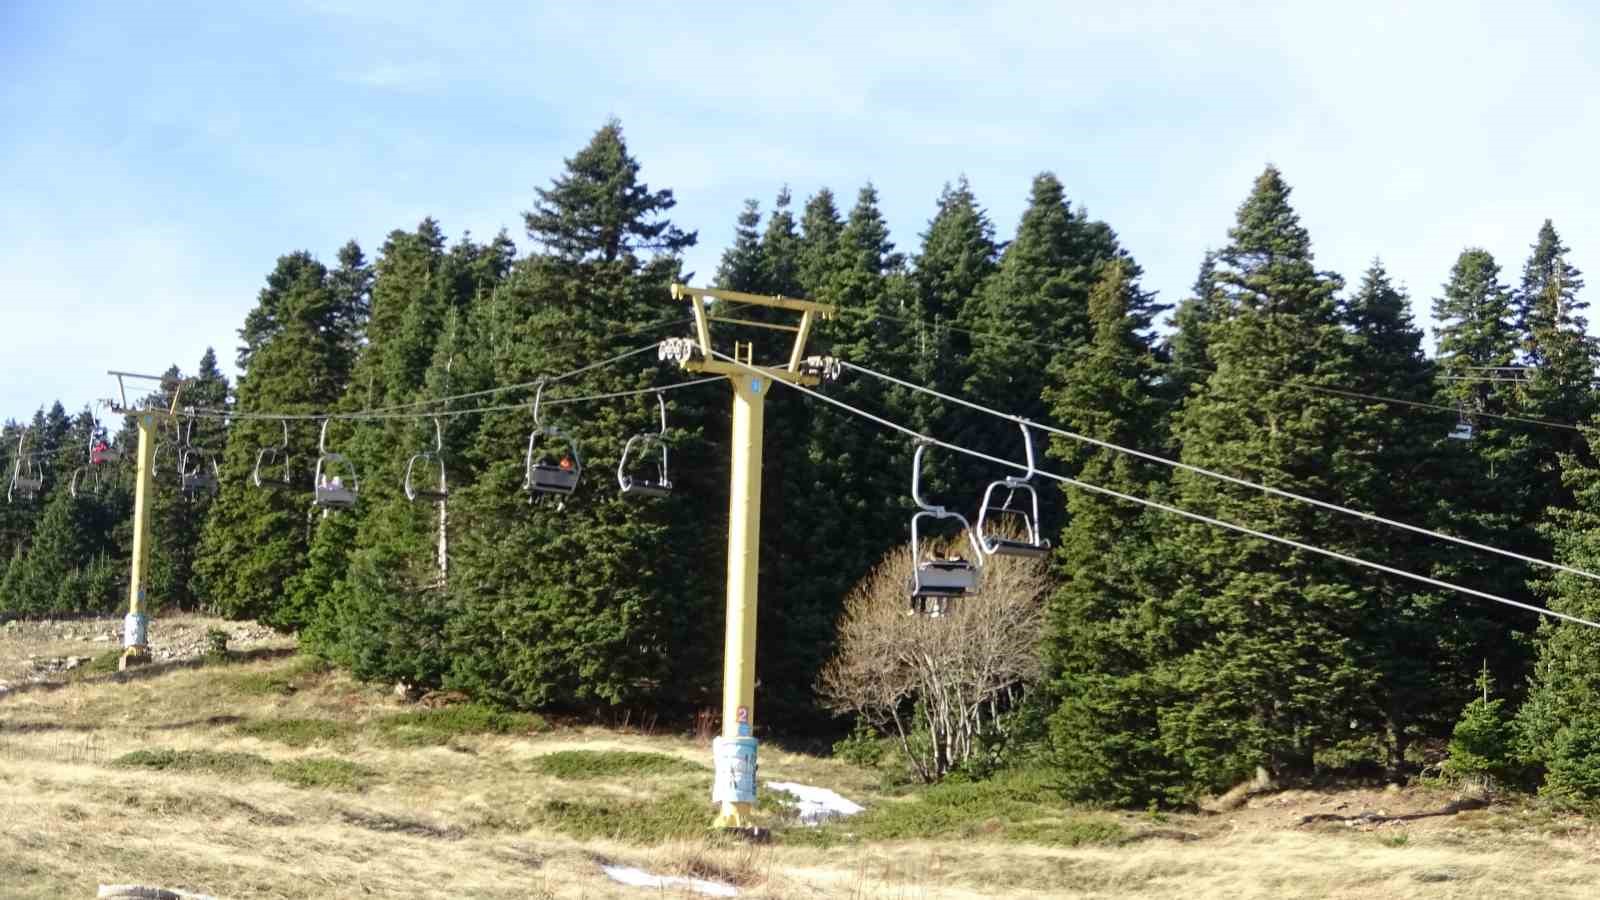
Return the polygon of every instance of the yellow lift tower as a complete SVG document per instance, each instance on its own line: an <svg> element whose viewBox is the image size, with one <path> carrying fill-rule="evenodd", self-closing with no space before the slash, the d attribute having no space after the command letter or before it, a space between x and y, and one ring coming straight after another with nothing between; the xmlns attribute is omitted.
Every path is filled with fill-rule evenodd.
<svg viewBox="0 0 1600 900"><path fill-rule="evenodd" d="M763 416L765 398L774 380L816 386L831 367L823 358L805 356L806 343L817 317L832 317L834 306L803 300L673 284L672 298L689 300L694 316L695 336L692 340L671 339L663 345L663 353L676 359L689 371L727 375L733 389L727 590L722 735L714 741L715 778L712 799L722 805L713 826L745 830L752 826L751 813L756 797L756 754L754 694L762 479ZM710 343L712 322L755 327L795 334L787 365L756 365L753 343L734 342L732 354L717 354ZM786 325L713 315L707 301L772 308L800 313L799 325Z"/></svg>
<svg viewBox="0 0 1600 900"><path fill-rule="evenodd" d="M150 405L138 406L127 401L125 378L161 382L162 377L115 371L109 371L118 381L118 398L110 404L113 412L135 418L139 434L136 462L136 481L131 570L129 586L129 612L124 621L123 654L119 662L119 671L148 661L148 619L145 587L151 547L150 520L154 494L153 467L159 421L176 417L182 384L175 386L168 409Z"/></svg>

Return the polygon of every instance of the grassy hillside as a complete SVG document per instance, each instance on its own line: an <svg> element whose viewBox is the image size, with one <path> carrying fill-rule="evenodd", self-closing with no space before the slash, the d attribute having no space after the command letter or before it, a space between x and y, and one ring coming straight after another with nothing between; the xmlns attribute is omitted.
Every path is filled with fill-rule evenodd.
<svg viewBox="0 0 1600 900"><path fill-rule="evenodd" d="M775 833L771 845L754 847L709 834L709 749L685 737L554 726L539 717L462 704L432 708L403 702L300 657L281 655L247 662L172 669L125 682L91 672L13 692L0 700L0 889L6 897L91 897L100 883L141 883L235 897L643 897L652 892L607 880L601 866L619 864L731 884L750 897L1539 897L1584 896L1600 873L1592 856L1598 843L1582 819L1558 818L1534 806L1496 807L1451 815L1300 824L1309 814L1405 816L1442 808L1451 796L1427 790L1278 793L1223 816L1158 816L1068 809L1040 776L1022 772L992 783L916 788L900 784L891 772L763 747L761 778L830 787L868 807L853 819L818 828L800 826L782 793L763 791L762 814Z"/></svg>

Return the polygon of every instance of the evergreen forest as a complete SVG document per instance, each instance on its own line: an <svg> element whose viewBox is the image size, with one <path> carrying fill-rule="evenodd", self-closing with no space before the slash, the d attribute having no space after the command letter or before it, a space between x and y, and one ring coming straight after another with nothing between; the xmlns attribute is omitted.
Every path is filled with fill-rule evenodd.
<svg viewBox="0 0 1600 900"><path fill-rule="evenodd" d="M1068 183L1049 171L996 189L1029 193L1015 230L993 221L965 178L942 186L921 234L895 242L873 188L746 200L715 273L683 272L683 252L704 238L673 223L674 192L651 183L612 120L526 199L522 235L453 236L432 217L392 230L380 245L291 250L273 263L238 333L235 380L224 376L214 351L172 364L147 401L179 403L157 446L149 593L156 615L188 610L264 622L364 680L454 690L505 707L595 716L636 709L680 722L721 704L731 392L657 358L657 342L691 333L687 304L670 296L674 282L820 301L838 308L811 333L810 350L850 364L816 390L852 409L779 387L766 407L758 663L759 735L801 740L875 737L818 692L851 591L908 538L912 438L853 414L857 409L984 455L1022 460L1017 416L1059 431L1032 430L1040 470L1280 538L1276 541L1040 478L1040 535L1051 543L1027 674L992 699L970 751L928 777L980 778L1008 766L1045 766L1067 799L1111 806L1182 806L1268 771L1274 779L1483 776L1582 805L1600 799L1600 630L1502 602L1600 620L1600 502L1595 341L1588 335L1582 279L1554 222L1527 223L1528 257L1503 261L1474 246L1438 263L1438 287L1412 297L1375 258L1362 273L1321 270L1284 173L1266 165L1199 259L1192 289L1171 303L1145 288L1135 250L1073 201ZM130 419L57 401L0 433L0 462L12 492L0 509L0 618L119 614L127 607L136 430ZM972 517L985 485L1016 472L975 456L936 451L922 472L924 494ZM523 486L530 436L548 425L573 439L582 477L572 496L531 501ZM672 494L643 501L619 493L615 471L629 437L660 430L663 398ZM360 501L337 511L312 506L313 474L322 451L344 455ZM720 333L756 343L758 363L786 358L790 335L735 325ZM215 464L217 490L184 491L182 476ZM1431 303L1434 354L1412 310ZM122 463L89 462L98 441L122 451ZM1421 581L1350 563L1331 552L1423 576ZM778 323L775 311L752 306L729 315ZM871 371L1002 413L956 404Z"/></svg>

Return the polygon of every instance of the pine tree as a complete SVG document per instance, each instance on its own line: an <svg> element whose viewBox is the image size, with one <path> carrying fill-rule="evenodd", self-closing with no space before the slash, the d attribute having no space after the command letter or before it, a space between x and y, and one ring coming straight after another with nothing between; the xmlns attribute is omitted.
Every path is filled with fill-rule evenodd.
<svg viewBox="0 0 1600 900"><path fill-rule="evenodd" d="M1343 564L1199 524L1169 522L1159 537L1165 559L1183 561L1170 594L1154 598L1143 662L1153 683L1170 694L1157 711L1162 753L1195 789L1225 788L1262 766L1281 773L1309 771L1319 752L1336 747L1353 733L1375 732L1382 715L1372 695L1379 676L1363 637L1376 610ZM1359 450L1342 431L1355 412L1349 399L1295 388L1290 384L1348 385L1354 361L1335 300L1339 279L1314 268L1309 236L1288 201L1290 190L1277 169L1268 166L1239 210L1228 244L1218 254L1214 281L1229 314L1212 322L1206 337L1215 370L1186 404L1177 426L1183 461L1338 502L1367 477ZM1305 505L1280 502L1182 470L1172 481L1177 506L1320 546L1355 553L1369 536L1342 519Z"/></svg>
<svg viewBox="0 0 1600 900"><path fill-rule="evenodd" d="M1544 338L1552 332L1560 330L1574 330L1581 334L1586 331L1584 319L1580 314L1588 305L1576 296L1583 286L1581 272L1567 261L1570 250L1562 241L1551 220L1545 219L1523 269L1522 282L1512 299L1516 328L1522 335L1525 360L1529 365L1538 366L1548 361Z"/></svg>
<svg viewBox="0 0 1600 900"><path fill-rule="evenodd" d="M1063 791L1073 798L1126 805L1164 797L1149 786L1173 779L1174 764L1163 755L1156 716L1161 697L1138 660L1147 640L1141 615L1165 591L1152 540L1164 523L1131 504L1082 490L1065 494L1069 515L1056 555L1059 586L1050 599L1044 654L1049 681L1037 701L1047 707L1050 757L1059 770ZM1046 394L1054 421L1086 437L1127 446L1160 446L1168 408L1155 389L1159 374L1138 309L1137 286L1128 281L1129 266L1119 261L1109 264L1088 298L1091 341L1077 349ZM1059 437L1052 439L1048 452L1086 482L1138 496L1151 496L1166 479L1167 470L1124 454Z"/></svg>
<svg viewBox="0 0 1600 900"><path fill-rule="evenodd" d="M1546 620L1537 628L1537 656L1525 701L1517 713L1520 755L1528 762L1544 769L1570 769L1581 764L1590 737L1600 726L1600 630L1559 620ZM1564 480L1574 499L1569 507L1548 508L1542 529L1553 540L1557 562L1589 571L1600 569L1600 469L1590 461L1600 438L1590 431L1590 456L1568 455L1562 459ZM1600 583L1578 575L1559 573L1538 583L1540 596L1551 610L1591 620L1600 620ZM1589 801L1600 799L1600 784L1587 791L1565 774L1556 779L1555 791L1573 798L1575 790Z"/></svg>
<svg viewBox="0 0 1600 900"><path fill-rule="evenodd" d="M204 524L215 499L207 492L182 493L180 467L207 470L214 459L219 463L224 458L228 431L217 418L188 416L173 424L171 446L160 453L151 513L152 550L148 573L148 594L170 609L191 610L197 607L194 578L194 563ZM207 348L193 377L185 379L175 365L167 372L168 389L177 389L181 383L180 402L183 407L209 411L222 411L228 406L229 384L218 366L214 349Z"/></svg>
<svg viewBox="0 0 1600 900"><path fill-rule="evenodd" d="M786 185L779 192L774 201L773 211L761 236L760 255L762 262L761 282L767 291L786 296L800 296L804 290L800 283L801 240L793 214L788 210L793 199Z"/></svg>
<svg viewBox="0 0 1600 900"><path fill-rule="evenodd" d="M781 509L780 545L769 545L767 592L761 595L763 624L757 658L763 689L757 703L772 711L767 716L799 724L816 713L810 690L823 663L832 655L833 627L849 588L888 548L902 529L903 510L889 498L903 495L911 453L902 438L863 428L851 417L790 391L771 398L769 407L810 404L805 429L794 442L805 448L803 461L785 462L785 477L794 485ZM803 260L830 242L834 252L826 267L817 260L802 266L802 279L818 279L810 298L837 306L837 315L814 329L811 353L824 352L879 370L903 371L903 318L911 303L910 288L878 203L877 192L870 184L862 188L836 240L831 238L831 194L823 190L808 204ZM828 393L856 407L886 411L898 419L906 405L874 379L851 377L828 387ZM814 548L804 559L791 559L797 546Z"/></svg>
<svg viewBox="0 0 1600 900"><path fill-rule="evenodd" d="M1459 532L1462 510L1453 506L1461 492L1440 487L1472 476L1473 464L1461 442L1447 439L1454 417L1425 408L1435 400L1434 365L1423 355L1421 331L1414 324L1407 295L1394 285L1380 261L1373 261L1357 290L1340 304L1340 317L1353 341L1353 366L1348 391L1410 404L1403 409L1375 400L1357 401L1345 428L1360 465L1352 467L1346 495L1351 505L1398 521ZM1366 582L1365 593L1381 612L1370 619L1366 642L1380 674L1377 694L1383 698L1385 760L1391 777L1400 777L1410 743L1419 736L1439 735L1451 726L1449 698L1459 697L1471 687L1463 659L1480 658L1471 642L1481 605L1460 605L1455 597L1386 576L1354 571L1349 577ZM1409 532L1388 531L1374 534L1371 556L1412 572L1445 574L1443 568L1475 557Z"/></svg>
<svg viewBox="0 0 1600 900"><path fill-rule="evenodd" d="M762 257L759 204L755 199L746 199L736 225L734 242L724 251L716 277L717 286L733 290L755 293L764 293L768 291L765 281L765 261Z"/></svg>
<svg viewBox="0 0 1600 900"><path fill-rule="evenodd" d="M585 472L577 492L562 503L530 504L519 488L531 422L528 415L486 414L469 453L485 465L465 491L451 516L466 523L452 547L450 601L460 610L449 621L453 665L447 682L507 702L523 705L658 703L666 692L690 702L710 695L714 637L720 634L720 572L705 562L720 557L706 523L719 521L725 495L684 466L674 473L674 496L650 505L620 496L609 477L628 434L653 428L651 398L628 398L543 409L541 419L564 429L577 441ZM502 329L492 371L496 383L519 383L572 370L631 348L638 325L657 323L669 306L667 286L678 273L681 252L695 240L664 217L674 204L670 191L650 191L638 178L640 170L613 121L574 157L527 218L530 238L550 252L522 262L495 299L494 327ZM650 386L666 375L630 360L546 389L543 400ZM682 391L670 397L674 450L680 460L702 456L699 403L727 401L714 392Z"/></svg>
<svg viewBox="0 0 1600 900"><path fill-rule="evenodd" d="M796 278L804 296L815 299L828 288L828 282L838 262L839 242L843 227L832 192L824 187L808 200L803 213L796 269Z"/></svg>
<svg viewBox="0 0 1600 900"><path fill-rule="evenodd" d="M449 613L441 554L448 560L448 503L408 500L403 491L408 467L417 490L438 490L440 456L412 459L435 446L434 422L427 418L391 420L367 425L352 448L364 477L360 508L321 520L310 548L310 564L293 585L294 603L307 610L307 642L320 653L349 666L359 678L402 679L412 684L438 686L450 663L443 644ZM445 254L438 226L429 218L413 234L393 233L378 264L373 323L344 407L354 410L369 403L369 395L418 404L463 392L452 376L456 356L466 348L462 331L474 305L492 295L505 272L500 241L484 248L464 237ZM467 423L440 416L438 437L445 442L446 488L451 488L449 470L464 474L457 452L468 436ZM419 366L424 347L430 358Z"/></svg>
<svg viewBox="0 0 1600 900"><path fill-rule="evenodd" d="M1163 350L1170 361L1170 373L1164 384L1164 392L1180 405L1200 385L1204 383L1214 366L1208 350L1207 334L1212 322L1226 314L1226 306L1221 301L1216 281L1216 260L1214 252L1208 251L1205 255L1189 296L1177 304L1172 319L1173 330L1166 340Z"/></svg>
<svg viewBox="0 0 1600 900"><path fill-rule="evenodd" d="M653 191L639 177L640 165L628 154L619 120L611 119L582 151L566 161L566 173L554 179L551 188L538 188L535 209L525 214L526 232L553 255L567 262L595 261L614 264L642 254L670 258L695 243L695 234L682 231L663 217L676 205L671 190Z"/></svg>
<svg viewBox="0 0 1600 900"><path fill-rule="evenodd" d="M275 625L294 627L304 624L282 604L289 580L304 567L308 542L309 471L316 458L316 425L298 421L289 424L291 453L296 463L293 483L276 489L256 487L252 481L258 450L281 442L280 422L241 419L223 457L221 491L203 529L194 568L207 606L229 616L262 618ZM349 379L351 337L340 330L342 298L329 287L328 271L307 251L280 257L242 331L241 374L236 393L238 413L305 414L329 410L337 403Z"/></svg>
<svg viewBox="0 0 1600 900"><path fill-rule="evenodd" d="M998 252L992 223L963 176L954 187L946 184L937 202L937 211L922 236L922 248L914 261L910 279L916 298L911 314L913 318L911 379L946 393L959 393L965 376L965 361L971 350L971 336L955 324L962 320L964 310L996 270ZM913 398L915 426L926 433L948 433L950 410L938 400L921 395ZM944 487L948 479L933 478L929 486Z"/></svg>
<svg viewBox="0 0 1600 900"><path fill-rule="evenodd" d="M1513 297L1522 336L1524 364L1532 370L1519 384L1521 412L1529 417L1567 423L1587 421L1596 412L1595 390L1596 347L1581 313L1588 305L1577 296L1583 284L1581 273L1565 259L1568 249L1562 243L1550 220L1545 220L1524 270L1521 288ZM1529 431L1535 476L1530 502L1536 510L1551 506L1566 506L1572 501L1561 480L1559 458L1564 455L1588 453L1582 434L1572 430L1548 428Z"/></svg>
<svg viewBox="0 0 1600 900"><path fill-rule="evenodd" d="M1433 308L1437 323L1437 366L1442 379L1438 402L1456 406L1472 429L1472 438L1445 465L1438 481L1439 495L1450 499L1440 524L1473 540L1548 559L1550 546L1532 527L1544 507L1533 427L1505 416L1528 416L1516 379L1490 375L1514 364L1517 343L1511 292L1500 280L1500 269L1489 252L1471 247L1460 254ZM1459 660L1489 659L1491 668L1510 684L1520 684L1528 661L1523 636L1531 626L1525 614L1505 607L1463 606L1457 601ZM1471 554L1453 554L1435 569L1436 576L1527 602L1532 600L1527 570ZM1458 671L1456 696L1464 697L1471 671Z"/></svg>

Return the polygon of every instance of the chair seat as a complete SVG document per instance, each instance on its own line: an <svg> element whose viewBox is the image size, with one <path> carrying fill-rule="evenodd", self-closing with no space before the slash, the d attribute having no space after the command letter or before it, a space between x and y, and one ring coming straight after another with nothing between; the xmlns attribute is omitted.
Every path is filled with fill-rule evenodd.
<svg viewBox="0 0 1600 900"><path fill-rule="evenodd" d="M672 488L671 482L662 482L650 479L625 477L622 489L624 495L656 498L670 495Z"/></svg>

